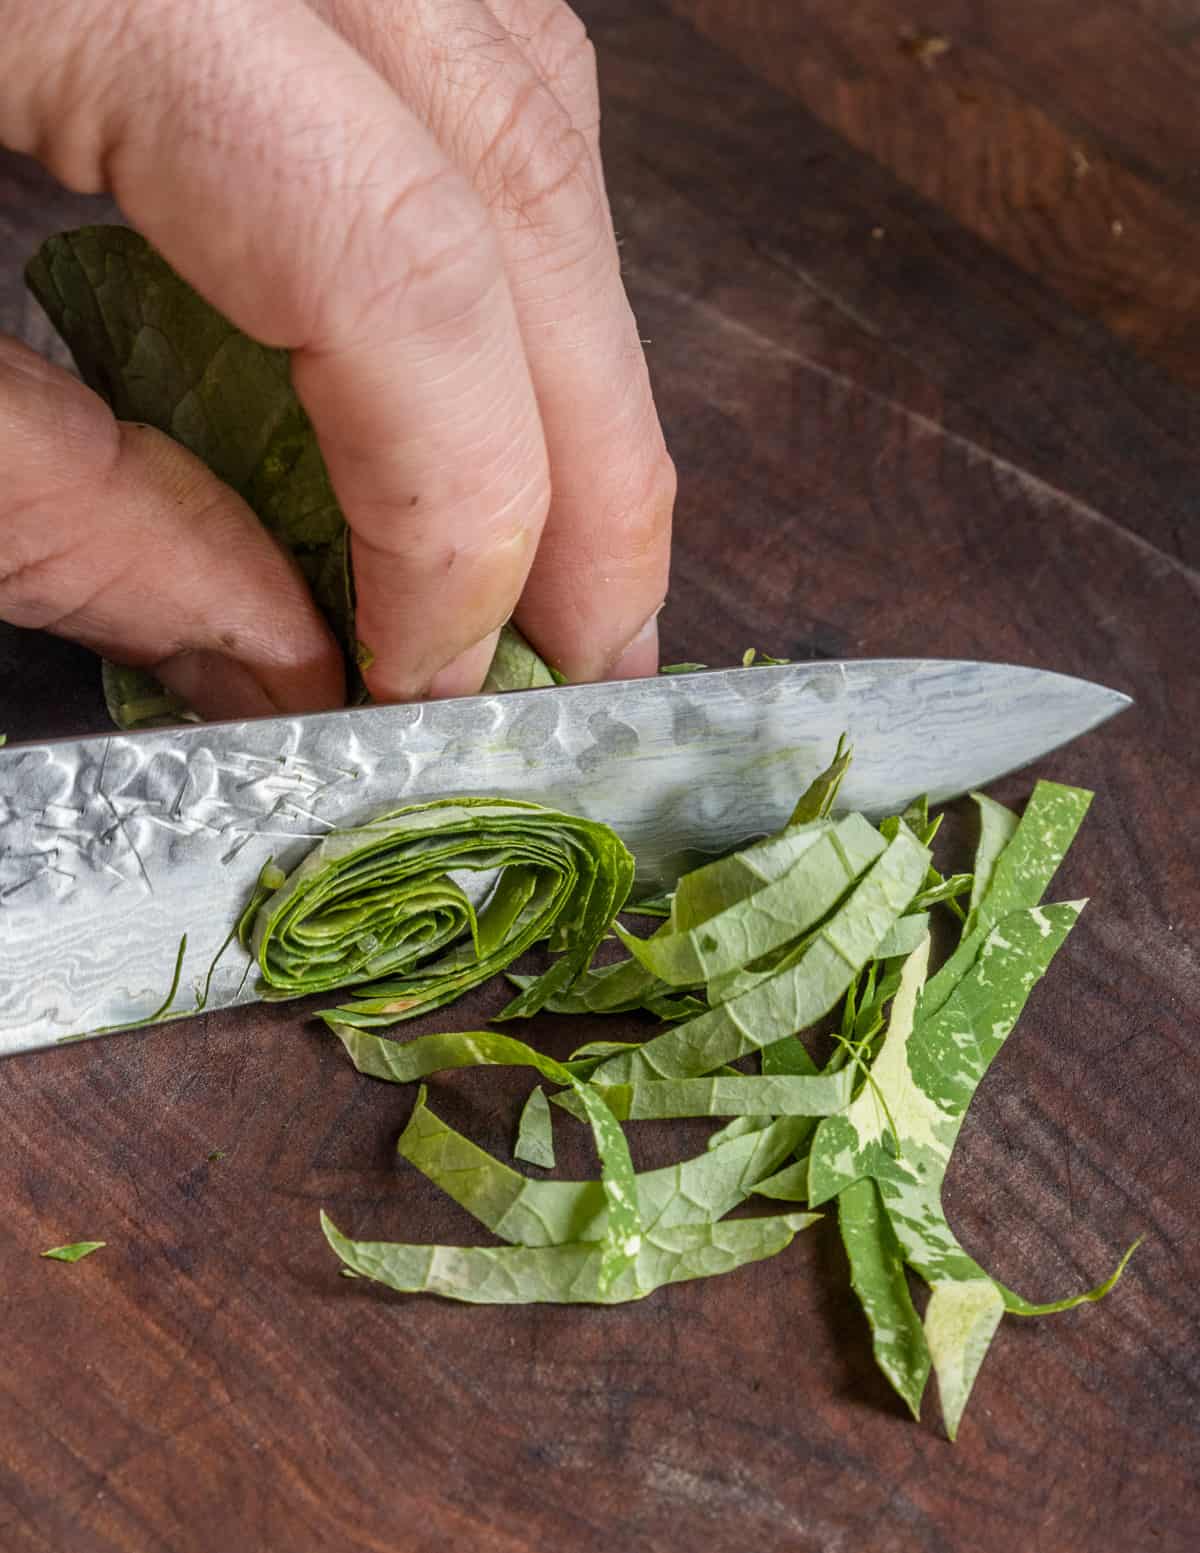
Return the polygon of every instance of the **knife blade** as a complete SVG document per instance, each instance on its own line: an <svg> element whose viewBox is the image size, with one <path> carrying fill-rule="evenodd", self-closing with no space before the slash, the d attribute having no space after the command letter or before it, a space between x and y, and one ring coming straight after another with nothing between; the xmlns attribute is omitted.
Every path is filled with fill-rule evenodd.
<svg viewBox="0 0 1200 1553"><path fill-rule="evenodd" d="M802 788L826 765L843 731L855 750L837 807L882 816L923 792L940 802L983 785L1089 730L1129 704L1129 697L1095 684L1035 668L941 660L868 660L771 666L250 721L98 736L0 748L0 1056L144 1018L160 1004L183 934L189 942L177 1006L186 1007L270 857L288 871L321 836L410 802L470 793L530 799L609 823L638 858L638 894L669 886L690 866L782 825ZM209 1010L255 1000L254 979L235 950L216 972L207 1005Z"/></svg>

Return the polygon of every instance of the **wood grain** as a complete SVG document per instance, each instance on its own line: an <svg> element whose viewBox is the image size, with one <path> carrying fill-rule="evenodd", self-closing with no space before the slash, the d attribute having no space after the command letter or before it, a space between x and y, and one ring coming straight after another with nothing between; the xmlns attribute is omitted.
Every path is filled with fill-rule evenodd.
<svg viewBox="0 0 1200 1553"><path fill-rule="evenodd" d="M1200 213L1185 174L1197 131L1184 91L1197 66L1190 7L1162 0L1080 6L1060 0L927 4L910 16L880 4L598 0L581 6L600 51L607 109L605 154L627 277L682 481L673 590L663 626L668 657L731 661L749 644L796 656L927 654L1021 660L1104 680L1135 696L1135 710L1037 769L1097 789L1097 804L1055 890L1093 902L977 1098L948 1187L948 1212L964 1243L1005 1281L1040 1299L1098 1279L1137 1233L1148 1237L1117 1293L1099 1307L1001 1328L956 1446L905 1418L874 1370L834 1229L819 1226L773 1262L621 1309L471 1310L341 1281L315 1224L319 1205L355 1234L468 1239L470 1222L391 1152L410 1097L357 1077L299 1004L220 1015L0 1064L6 1146L0 1153L0 1548L18 1553L153 1553L592 1549L924 1553L1193 1548L1200 1503L1200 1254L1197 1249L1200 806L1200 541L1195 514L1200 403L1185 344L1197 313L1161 280L1186 268ZM17 738L102 726L91 661L73 648L3 632L0 725ZM17 159L0 163L0 319L42 343L16 274L38 238L95 210ZM1146 231L1100 264L1071 199L1013 206L1012 187L1067 190L1071 149L1085 133L1099 152L1089 202L1114 189L1146 189ZM437 1080L435 1103L488 1147L507 1152L525 1079L477 1072ZM929 71L894 45L905 22L955 37ZM39 1260L45 1246L87 1236L110 1244L74 1268ZM665 1161L678 1142L650 1124L630 1129L639 1166ZM986 135L972 137L939 94L968 79ZM564 1135L564 1173L591 1169L583 1138ZM453 1015L466 1026L497 1006L484 989ZM559 1053L580 1034L542 1019L537 1034ZM1019 801L1029 774L1000 783L996 796Z"/></svg>

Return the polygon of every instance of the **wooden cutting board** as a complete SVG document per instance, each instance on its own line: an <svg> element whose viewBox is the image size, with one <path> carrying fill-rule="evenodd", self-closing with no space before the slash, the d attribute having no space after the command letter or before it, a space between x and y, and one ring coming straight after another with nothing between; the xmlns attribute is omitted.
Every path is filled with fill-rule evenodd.
<svg viewBox="0 0 1200 1553"><path fill-rule="evenodd" d="M319 1206L361 1237L470 1239L470 1220L391 1153L411 1096L357 1077L302 1004L235 1012L0 1063L0 1331L0 1549L62 1553L350 1553L820 1550L1179 1550L1195 1547L1200 1463L1199 1134L1200 688L1200 294L1196 22L1173 0L939 0L909 13L881 0L588 0L606 102L606 163L628 287L643 330L681 486L666 657L730 663L750 644L788 657L935 655L1017 660L1102 680L1136 697L1137 709L1037 769L1097 789L1097 802L1055 892L1093 903L977 1097L948 1186L948 1211L960 1238L1003 1280L1040 1299L1095 1282L1137 1233L1148 1240L1108 1302L1040 1322L1006 1322L983 1369L957 1445L904 1415L874 1368L834 1226L821 1225L771 1262L618 1309L471 1309L343 1281L316 1225ZM29 738L104 727L93 660L69 645L2 630L0 729ZM12 156L0 162L0 324L44 347L48 329L21 289L18 266L44 235L102 212ZM523 1075L474 1072L435 1081L439 1109L495 1151L509 1150ZM639 1167L680 1153L680 1131L631 1127ZM46 1245L104 1238L108 1249L73 1268L38 1259ZM503 997L485 990L451 1016L469 1027ZM557 1052L582 1038L547 1018L537 1032ZM583 1142L562 1151L566 1174L592 1169ZM996 796L1019 802L1029 775L1000 783Z"/></svg>

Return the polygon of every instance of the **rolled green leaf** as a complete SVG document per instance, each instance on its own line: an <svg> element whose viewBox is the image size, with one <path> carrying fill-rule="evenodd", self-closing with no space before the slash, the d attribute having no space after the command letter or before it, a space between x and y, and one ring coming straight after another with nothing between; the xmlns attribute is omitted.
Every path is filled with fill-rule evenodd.
<svg viewBox="0 0 1200 1553"><path fill-rule="evenodd" d="M528 1015L582 972L624 899L632 879L634 860L607 826L526 802L464 798L411 805L363 826L327 835L255 912L250 947L261 972L261 995L278 999L358 985L364 990L329 1014L340 1022L363 1026L388 1025L441 1006L501 970L529 946L558 933L567 936L569 952L504 1011ZM450 872L500 872L483 906L476 909Z"/></svg>
<svg viewBox="0 0 1200 1553"><path fill-rule="evenodd" d="M867 963L921 885L930 858L928 853L905 828L861 879L843 905L819 929L798 962L729 1001L650 1040L634 1053L611 1058L596 1071L598 1083L621 1083L639 1079L701 1076L754 1050L808 1027L830 1010Z"/></svg>

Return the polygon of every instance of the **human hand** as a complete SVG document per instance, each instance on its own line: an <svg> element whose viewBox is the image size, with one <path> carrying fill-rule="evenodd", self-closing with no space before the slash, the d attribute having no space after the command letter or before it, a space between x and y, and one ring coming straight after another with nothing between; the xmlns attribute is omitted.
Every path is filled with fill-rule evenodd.
<svg viewBox="0 0 1200 1553"><path fill-rule="evenodd" d="M73 189L113 192L129 218L183 275L248 334L291 351L295 386L311 417L352 535L360 637L374 655L367 686L379 700L471 692L483 681L499 626L511 612L540 651L572 680L653 672L658 660L654 614L665 592L674 483L620 275L599 162L595 66L579 21L556 0L282 0L16 3L0 44L0 141L40 159ZM13 341L0 342L0 619L56 631L156 673L206 715L242 715L336 705L342 694L339 654L297 574L239 498L173 442L150 429L118 423L90 390Z"/></svg>

